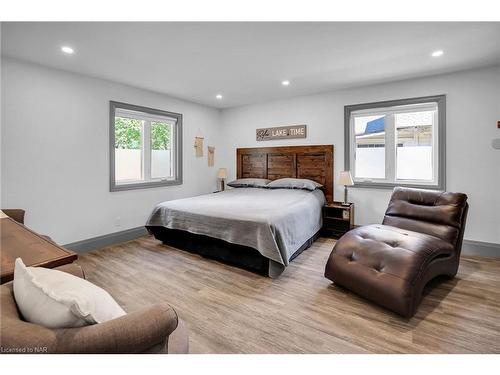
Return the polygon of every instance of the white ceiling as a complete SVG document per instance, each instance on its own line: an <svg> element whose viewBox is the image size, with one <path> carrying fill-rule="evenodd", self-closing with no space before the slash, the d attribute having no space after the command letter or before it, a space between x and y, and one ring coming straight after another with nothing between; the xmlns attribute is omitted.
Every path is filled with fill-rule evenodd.
<svg viewBox="0 0 500 375"><path fill-rule="evenodd" d="M279 23L177 23L171 22L149 23L48 23L2 23L2 54L70 71L121 82L210 106L225 108L300 95L472 68L500 64L500 23ZM75 55L65 55L59 50L63 44L75 48ZM430 58L430 52L442 48L446 53L440 58ZM290 86L282 87L281 80L291 80ZM215 97L219 92L224 96L220 102Z"/></svg>

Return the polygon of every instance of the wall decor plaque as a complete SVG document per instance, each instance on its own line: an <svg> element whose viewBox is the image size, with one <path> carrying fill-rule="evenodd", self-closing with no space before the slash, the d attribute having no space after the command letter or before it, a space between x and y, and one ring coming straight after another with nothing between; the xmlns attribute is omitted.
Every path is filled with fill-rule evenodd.
<svg viewBox="0 0 500 375"><path fill-rule="evenodd" d="M261 128L256 130L256 140L259 141L273 140L282 139L287 139L306 138L307 134L307 125L293 125L291 126L286 126L265 128Z"/></svg>
<svg viewBox="0 0 500 375"><path fill-rule="evenodd" d="M194 143L195 153L196 157L203 157L203 141L204 139L205 138L196 136L195 139Z"/></svg>
<svg viewBox="0 0 500 375"><path fill-rule="evenodd" d="M208 165L209 167L213 167L214 165L214 157L215 147L213 146L208 146Z"/></svg>

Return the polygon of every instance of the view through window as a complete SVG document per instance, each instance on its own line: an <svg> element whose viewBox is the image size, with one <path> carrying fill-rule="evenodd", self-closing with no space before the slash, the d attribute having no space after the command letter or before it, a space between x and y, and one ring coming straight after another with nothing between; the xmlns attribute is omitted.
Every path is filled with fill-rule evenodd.
<svg viewBox="0 0 500 375"><path fill-rule="evenodd" d="M112 154L113 163L112 168L112 190L122 190L130 188L139 188L180 183L180 143L178 139L181 126L181 116L177 114L135 106L115 104L112 103L112 128L111 132L114 139Z"/></svg>
<svg viewBox="0 0 500 375"><path fill-rule="evenodd" d="M379 184L388 186L401 185L419 185L432 187L442 185L443 178L441 169L444 163L444 116L439 116L440 99L444 101L444 97L440 96L435 100L426 102L418 98L413 104L411 99L393 102L394 105L377 107L373 104L347 106L348 117L346 121L346 129L349 133L349 143L345 145L348 150L346 168L351 170L356 185L366 184L371 186Z"/></svg>

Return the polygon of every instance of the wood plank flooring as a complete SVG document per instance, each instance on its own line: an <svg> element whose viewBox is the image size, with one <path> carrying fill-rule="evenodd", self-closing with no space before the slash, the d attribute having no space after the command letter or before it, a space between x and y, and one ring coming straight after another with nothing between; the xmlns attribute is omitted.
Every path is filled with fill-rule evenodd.
<svg viewBox="0 0 500 375"><path fill-rule="evenodd" d="M321 238L299 256L278 279L271 279L167 246L149 236L82 255L78 262L84 267L88 280L106 289L129 312L160 301L168 301L190 328L190 353L500 353L500 259L462 256L459 272L455 279L435 280L429 288L415 317L407 320L383 309L333 284L323 276L324 266L334 243L333 239Z"/></svg>

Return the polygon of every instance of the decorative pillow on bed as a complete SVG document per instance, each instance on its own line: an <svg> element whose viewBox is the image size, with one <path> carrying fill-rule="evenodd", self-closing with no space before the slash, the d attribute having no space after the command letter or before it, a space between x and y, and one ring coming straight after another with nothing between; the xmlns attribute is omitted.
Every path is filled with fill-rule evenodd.
<svg viewBox="0 0 500 375"><path fill-rule="evenodd" d="M26 321L50 328L65 328L78 327L107 321L122 316L126 314L110 295L104 290L85 280L70 274L57 270L38 267L26 267L20 258L16 258L15 265L13 287L16 304Z"/></svg>
<svg viewBox="0 0 500 375"><path fill-rule="evenodd" d="M256 178L245 178L241 179L237 179L226 184L228 185L228 186L236 188L245 187L267 187L267 184L272 181L268 179Z"/></svg>
<svg viewBox="0 0 500 375"><path fill-rule="evenodd" d="M267 188L276 189L280 188L293 189L303 189L312 191L323 186L316 182L308 179L286 178L275 180L266 185Z"/></svg>

